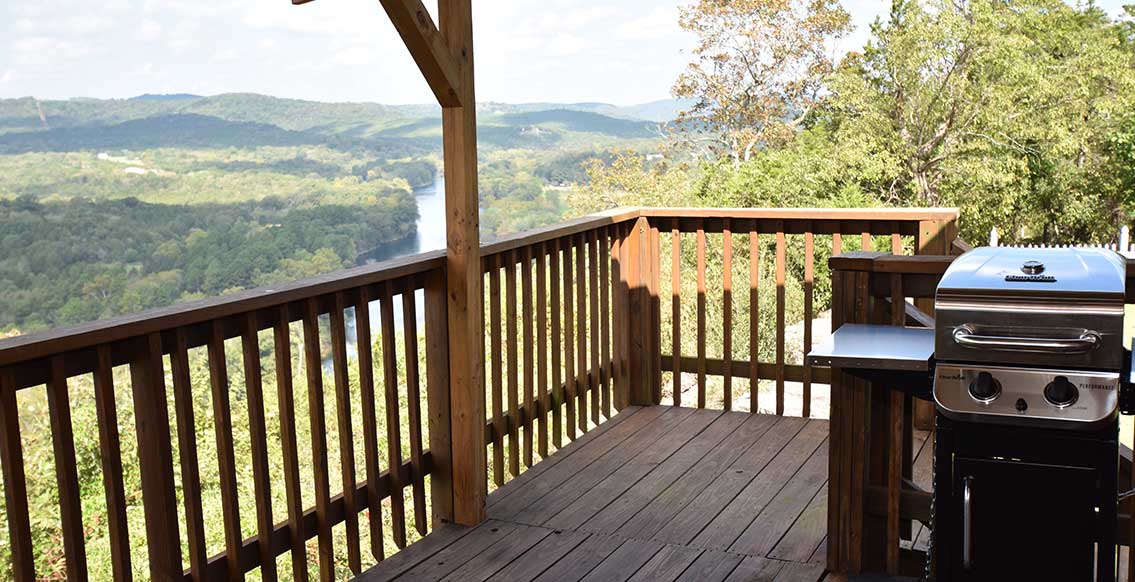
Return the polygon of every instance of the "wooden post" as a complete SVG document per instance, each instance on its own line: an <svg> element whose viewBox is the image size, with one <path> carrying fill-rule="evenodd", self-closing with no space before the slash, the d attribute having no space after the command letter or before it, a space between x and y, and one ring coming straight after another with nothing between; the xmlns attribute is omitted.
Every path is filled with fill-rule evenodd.
<svg viewBox="0 0 1135 582"><path fill-rule="evenodd" d="M484 521L487 490L485 437L485 394L483 388L483 307L481 299L482 277L480 259L476 130L472 14L470 0L438 0L440 31L453 58L457 63L460 107L446 106L443 110L444 169L446 178L447 259L446 264L450 399L453 454L454 521L468 526Z"/></svg>
<svg viewBox="0 0 1135 582"><path fill-rule="evenodd" d="M443 522L454 521L454 500L453 495L450 387L448 375L450 366L447 310L447 289L444 271L436 271L427 276L424 293L425 297L425 307L427 396L429 431L429 447L432 457L431 494L433 522L435 529Z"/></svg>
<svg viewBox="0 0 1135 582"><path fill-rule="evenodd" d="M947 220L928 220L920 221L916 245L916 255L946 255L951 254L952 242L957 236L957 215ZM934 414L933 404L926 401L916 401L914 405L914 426L920 430L933 430ZM930 298L921 298L914 301L916 307L930 315L934 315L934 300Z"/></svg>
<svg viewBox="0 0 1135 582"><path fill-rule="evenodd" d="M624 352L628 360L628 405L650 405L658 403L656 397L660 388L660 307L658 293L658 254L657 231L653 229L645 217L640 217L634 224L624 242L626 263L623 267L626 281L628 304L626 325L628 330L626 341L628 349Z"/></svg>

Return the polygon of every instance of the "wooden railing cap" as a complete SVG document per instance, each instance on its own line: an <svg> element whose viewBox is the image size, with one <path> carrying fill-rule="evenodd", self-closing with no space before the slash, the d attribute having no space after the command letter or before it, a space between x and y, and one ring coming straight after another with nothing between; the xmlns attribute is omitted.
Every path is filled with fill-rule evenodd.
<svg viewBox="0 0 1135 582"><path fill-rule="evenodd" d="M922 255L910 256L871 251L848 251L830 258L828 262L830 268L834 271L857 271L881 273L942 274L957 257L950 255Z"/></svg>

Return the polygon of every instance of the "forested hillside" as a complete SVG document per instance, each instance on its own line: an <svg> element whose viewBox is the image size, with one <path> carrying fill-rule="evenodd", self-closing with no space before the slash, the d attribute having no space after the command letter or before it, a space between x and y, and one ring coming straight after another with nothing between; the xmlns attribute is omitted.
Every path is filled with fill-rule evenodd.
<svg viewBox="0 0 1135 582"><path fill-rule="evenodd" d="M0 100L0 333L25 332L87 321L352 266L384 245L399 245L415 236L418 219L414 190L432 186L440 173L440 110L427 106L388 106L372 103L321 103L247 94L226 94L209 97L190 95L145 95L132 99ZM588 179L581 164L615 146L644 151L658 145L659 124L619 114L620 107L601 105L489 104L481 105L483 233L488 237L560 221L567 207L560 194ZM619 117L596 113L601 108Z"/></svg>

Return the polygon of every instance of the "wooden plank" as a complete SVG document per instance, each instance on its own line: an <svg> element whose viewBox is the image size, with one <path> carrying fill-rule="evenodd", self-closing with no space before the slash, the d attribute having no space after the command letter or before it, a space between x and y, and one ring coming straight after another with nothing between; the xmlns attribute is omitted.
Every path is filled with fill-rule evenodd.
<svg viewBox="0 0 1135 582"><path fill-rule="evenodd" d="M803 365L787 364L783 367L784 379L789 382L801 382L805 375L805 369ZM756 363L757 379L775 379L777 374L777 366L773 363ZM706 368L708 376L723 376L725 372L725 365L721 359L713 358L706 358ZM832 372L830 367L813 367L811 373L814 382L824 384L829 383ZM731 369L734 376L751 373L752 361L735 361L731 362ZM696 358L690 357L681 357L681 367L686 368L696 365ZM662 370L667 371L672 369L671 358L664 358Z"/></svg>
<svg viewBox="0 0 1135 582"><path fill-rule="evenodd" d="M620 224L615 230L611 249L612 271L612 315L614 324L612 338L613 394L613 403L616 409L620 410L629 405L629 391L627 373L628 368L626 352L628 331L630 322L627 309L628 290L624 266L626 253L623 243L627 227Z"/></svg>
<svg viewBox="0 0 1135 582"><path fill-rule="evenodd" d="M804 251L805 267L803 290L804 290L804 308L803 353L808 355L812 346L812 331L814 315L814 236L809 223L805 238L805 247ZM812 368L805 357L804 367L805 371L802 386L802 417L811 417L811 408Z"/></svg>
<svg viewBox="0 0 1135 582"><path fill-rule="evenodd" d="M503 418L503 362L501 338L500 275L500 255L488 259L492 265L489 274L489 287L490 323L489 333L491 370L491 402L493 429L493 480L498 487L505 482L504 435L506 431Z"/></svg>
<svg viewBox="0 0 1135 582"><path fill-rule="evenodd" d="M680 279L681 261L681 235L675 220L671 235L671 264L672 344L671 353L672 363L671 368L673 380L673 400L674 406L681 406L681 394L682 390L681 381L682 368L681 363L681 283Z"/></svg>
<svg viewBox="0 0 1135 582"><path fill-rule="evenodd" d="M658 257L652 227L646 219L640 218L633 226L624 243L626 271L625 279L628 292L626 313L627 329L625 343L628 403L638 405L652 405L657 403L655 396L660 388L659 380L661 365L658 328L655 324L658 306L657 297L657 287Z"/></svg>
<svg viewBox="0 0 1135 582"><path fill-rule="evenodd" d="M548 378L548 369L547 338L548 332L547 299L547 248L542 242L537 249L536 260L536 384L537 391L536 400L537 420L537 450L542 460L549 456L548 444L548 412L551 405Z"/></svg>
<svg viewBox="0 0 1135 582"><path fill-rule="evenodd" d="M723 406L725 410L732 410L732 318L733 314L732 301L732 235L730 223L727 219L724 224L723 233L723 333L722 347L724 363L723 390Z"/></svg>
<svg viewBox="0 0 1135 582"><path fill-rule="evenodd" d="M568 438L573 441L576 437L576 401L579 389L575 366L575 345L573 295L574 290L572 260L573 246L570 239L564 239L561 243L563 254L563 341L565 380L568 388L567 393L567 399L564 404L566 409L566 429Z"/></svg>
<svg viewBox="0 0 1135 582"><path fill-rule="evenodd" d="M304 511L300 480L292 367L291 336L286 307L281 307L273 327L275 366L280 425L280 432L288 518L288 536L291 553L293 580L306 582L308 578L306 543L302 522Z"/></svg>
<svg viewBox="0 0 1135 582"><path fill-rule="evenodd" d="M330 516L330 493L323 383L317 304L316 299L312 298L305 302L303 321L305 365L308 393L309 426L311 431L318 543L319 576L322 582L331 582L334 578L334 555Z"/></svg>
<svg viewBox="0 0 1135 582"><path fill-rule="evenodd" d="M810 453L819 443L818 431L802 431L809 425L805 420L794 418L783 418L742 453L715 479L690 498L689 502L668 521L654 532L652 538L662 542L688 544L701 534L706 534L706 541L712 541L718 530L740 533L776 491L764 491L760 488L783 484L804 461L800 456ZM702 547L725 548L734 541L736 535L726 535L728 541L711 546L696 544ZM736 507L749 512L744 515L721 515L726 509ZM751 484L761 474L766 474L755 486ZM706 532L707 525L713 527Z"/></svg>
<svg viewBox="0 0 1135 582"><path fill-rule="evenodd" d="M196 582L204 580L208 557L205 539L201 483L199 473L193 398L185 328L179 328L176 333L175 345L170 357L175 405L182 482L191 578ZM95 382L113 382L109 362L109 353L105 353L105 368L102 372L106 377ZM113 404L114 393L112 387L109 396ZM113 428L117 439L117 423Z"/></svg>
<svg viewBox="0 0 1135 582"><path fill-rule="evenodd" d="M686 443L672 455L636 482L623 482L624 491L593 515L580 515L574 519L579 529L598 532L615 532L640 510L688 473L690 469L702 460L750 419L751 415L743 413L725 413L718 416L711 425ZM589 502L595 498L600 486L588 493L587 498ZM620 471L609 477L608 481L621 479Z"/></svg>
<svg viewBox="0 0 1135 582"><path fill-rule="evenodd" d="M59 504L66 569L68 580L86 581L88 577L81 505L67 379L64 370L63 356L56 356L51 359L52 378L47 388L47 397L59 499Z"/></svg>
<svg viewBox="0 0 1135 582"><path fill-rule="evenodd" d="M755 556L744 557L742 561L726 580L726 582L772 582L785 563Z"/></svg>
<svg viewBox="0 0 1135 582"><path fill-rule="evenodd" d="M665 545L627 581L629 582L672 582L680 577L702 553L700 549L669 545Z"/></svg>
<svg viewBox="0 0 1135 582"><path fill-rule="evenodd" d="M820 446L755 518L740 536L730 547L730 551L751 555L769 555L776 544L808 506L814 496L826 483L828 451L826 444Z"/></svg>
<svg viewBox="0 0 1135 582"><path fill-rule="evenodd" d="M749 273L749 310L750 314L749 325L750 335L749 350L749 370L750 412L755 413L759 412L759 280L760 258L759 233L754 229L749 232L749 252L750 256Z"/></svg>
<svg viewBox="0 0 1135 582"><path fill-rule="evenodd" d="M403 316L404 353L406 362L407 402L409 428L412 492L415 515L415 527L420 535L426 535L428 526L425 496L425 474L423 464L423 447L420 381L418 351L417 313L415 291L410 281L405 280L401 289Z"/></svg>
<svg viewBox="0 0 1135 582"><path fill-rule="evenodd" d="M614 284L611 279L610 266L610 241L611 229L605 228L600 231L598 265L599 263L600 293L600 361L602 362L600 378L602 389L602 406L604 417L610 419L614 413L612 405L612 380L610 371L611 357L611 327L612 323L611 312L611 288Z"/></svg>
<svg viewBox="0 0 1135 582"><path fill-rule="evenodd" d="M227 369L227 357L224 343L225 339L222 330L220 321L214 321L211 327L211 334L208 345L208 358L216 443L225 539L225 551L228 556L238 556L242 539L235 455L234 451L229 379ZM230 560L228 575L231 580L243 580L243 573L239 571L237 560Z"/></svg>
<svg viewBox="0 0 1135 582"><path fill-rule="evenodd" d="M624 465L632 461L645 463L647 458L657 458L651 453L665 451L667 455L689 437L685 434L674 436L669 435L691 416L693 410L684 408L670 408L663 415L588 466L585 470L576 473L517 514L512 516L513 520L535 525L544 524Z"/></svg>
<svg viewBox="0 0 1135 582"><path fill-rule="evenodd" d="M626 420L642 408L638 407L628 407L611 419L564 447L555 451L548 457L543 459L532 468L494 491L488 496L487 505L490 516L493 516L493 508L507 497L520 490L526 488L528 483L554 466L585 446L600 435Z"/></svg>
<svg viewBox="0 0 1135 582"><path fill-rule="evenodd" d="M566 555L582 544L589 536L585 533L570 531L551 531L550 535L546 535L533 547L488 579L491 582L511 582L532 580L561 560Z"/></svg>
<svg viewBox="0 0 1135 582"><path fill-rule="evenodd" d="M776 331L777 335L776 352L777 375L776 382L776 415L783 415L785 402L784 390L785 338L785 309L786 247L783 221L777 223L775 258L776 310Z"/></svg>
<svg viewBox="0 0 1135 582"><path fill-rule="evenodd" d="M519 423L515 420L519 418L519 368L517 338L517 286L516 275L517 259L515 251L510 251L505 256L505 278L506 286L505 345L507 352L506 360L508 413L511 420L508 424L508 472L514 477L520 473L520 462Z"/></svg>
<svg viewBox="0 0 1135 582"><path fill-rule="evenodd" d="M606 507L634 486L641 484L656 494L693 463L691 457L699 457L725 437L744 420L733 416L720 423L715 422L723 415L717 411L699 411L691 415L684 421L652 443L646 443L646 449L629 458L625 463L573 501L544 523L548 527L559 529L578 529L590 519L602 513ZM588 471L596 471L599 467L591 466ZM679 454L688 449L689 454ZM634 442L628 442L627 447L632 446Z"/></svg>
<svg viewBox="0 0 1135 582"><path fill-rule="evenodd" d="M576 278L575 288L577 296L576 310L577 324L577 368L576 372L578 419L581 434L588 431L588 413L589 385L585 374L588 369L587 325L588 323L587 286L586 245L584 235L580 234L574 243Z"/></svg>
<svg viewBox="0 0 1135 582"><path fill-rule="evenodd" d="M437 553L404 573L405 579L417 582L432 582L442 580L490 547L523 531L524 526L495 520L488 520Z"/></svg>
<svg viewBox="0 0 1135 582"><path fill-rule="evenodd" d="M382 560L385 553L382 540L383 536L382 510L381 499L378 494L378 476L380 472L375 401L373 351L371 331L370 308L372 297L370 288L362 288L360 292L359 300L355 305L355 319L357 359L359 368L359 381L361 400L361 414L363 425L365 474L367 478L368 492L367 498L370 533L370 549L375 560Z"/></svg>
<svg viewBox="0 0 1135 582"><path fill-rule="evenodd" d="M825 573L825 569L822 565L810 564L787 563L781 568L773 582L818 582L823 579Z"/></svg>
<svg viewBox="0 0 1135 582"><path fill-rule="evenodd" d="M676 581L681 582L721 582L727 578L740 563L744 557L721 552L705 551L695 561Z"/></svg>
<svg viewBox="0 0 1135 582"><path fill-rule="evenodd" d="M723 480L723 486L728 488L731 480L743 481L746 476L750 478L732 501L722 509L694 539L694 544L709 549L724 550L732 545L788 481L822 443L827 433L826 423L812 421L808 423L794 439L771 461L757 472L751 469L740 460L734 464L732 473L727 480Z"/></svg>
<svg viewBox="0 0 1135 582"><path fill-rule="evenodd" d="M602 582L626 580L646 564L662 549L662 545L649 540L627 540L582 579L586 582Z"/></svg>
<svg viewBox="0 0 1135 582"><path fill-rule="evenodd" d="M109 345L101 345L97 350L97 366L94 376L95 402L99 434L99 449L108 518L108 528L113 578L120 582L131 582L132 575L129 534L127 520L116 399ZM20 543L15 534L10 534L11 553L18 560L22 558ZM3 396L4 371L0 371L0 408L7 407L9 403ZM1 456L0 463L7 467L9 457ZM10 502L8 508L10 517L15 506ZM18 568L16 580L21 580ZM186 487L187 496L193 491ZM0 440L0 451L4 447ZM183 446L182 455L186 454Z"/></svg>
<svg viewBox="0 0 1135 582"><path fill-rule="evenodd" d="M332 360L335 388L341 476L345 503L350 507L356 507L355 495L356 483L355 477L354 430L352 422L350 387L346 347L345 302L341 294L336 294L330 316L330 329L332 349ZM355 575L361 572L361 556L358 517L355 512L347 511L345 524L348 566Z"/></svg>
<svg viewBox="0 0 1135 582"><path fill-rule="evenodd" d="M781 560L797 562L809 562L826 536L827 487L821 487L812 500L768 555L769 557Z"/></svg>
<svg viewBox="0 0 1135 582"><path fill-rule="evenodd" d="M426 278L424 293L425 299L427 402L429 421L429 448L433 461L434 469L431 475L431 503L433 523L435 528L454 520L454 504L450 398L448 355L447 298L445 275L443 271L436 271Z"/></svg>
<svg viewBox="0 0 1135 582"><path fill-rule="evenodd" d="M697 378L698 392L697 408L706 408L706 317L706 238L703 224L699 222L696 237L696 245L697 307Z"/></svg>
<svg viewBox="0 0 1135 582"><path fill-rule="evenodd" d="M602 370L599 355L600 328L599 319L599 302L598 231L592 231L586 245L588 253L589 307L588 311L590 324L588 328L588 336L590 340L590 370ZM597 425L601 422L600 413L601 404L600 383L601 374L589 375L591 399L590 406L592 424Z"/></svg>
<svg viewBox="0 0 1135 582"><path fill-rule="evenodd" d="M562 403L558 387L562 384L561 343L562 339L560 320L561 316L560 303L560 245L558 240L552 242L549 255L550 266L549 281L550 285L551 335L551 372L550 401L552 417L552 440L554 447L558 449L562 446L563 418Z"/></svg>
<svg viewBox="0 0 1135 582"><path fill-rule="evenodd" d="M388 469L401 466L402 462L402 449L397 360L395 337L393 307L393 293L389 284L384 284L381 291L380 302L383 368L384 372L384 399L386 416ZM391 495L392 537L397 547L402 548L406 545L406 525L403 494L405 483L400 472L390 469L393 491Z"/></svg>
<svg viewBox="0 0 1135 582"><path fill-rule="evenodd" d="M537 403L533 396L534 384L534 365L533 312L532 295L533 291L532 270L533 252L531 247L526 247L522 253L521 270L522 322L520 343L523 349L523 376L522 380L523 406L525 417L523 437L523 459L525 467L530 468L533 464L533 438L534 418L537 414Z"/></svg>
<svg viewBox="0 0 1135 582"><path fill-rule="evenodd" d="M243 329L242 348L249 421L254 490L256 494L256 517L258 540L260 573L264 580L272 581L277 579L277 568L270 541L275 524L271 502L271 478L269 468L267 434L258 330L255 313L245 315Z"/></svg>
<svg viewBox="0 0 1135 582"><path fill-rule="evenodd" d="M472 525L484 520L484 503L487 487L484 424L485 415L483 373L483 281L481 276L476 112L473 82L474 72L472 10L469 0L438 0L439 29L459 67L462 108L443 108L442 115L447 237L446 254L450 372L453 456L454 519L460 524Z"/></svg>
<svg viewBox="0 0 1135 582"><path fill-rule="evenodd" d="M725 470L776 424L784 422L785 426L794 425L793 434L803 426L803 422L798 420L782 421L779 417L752 414L743 424L662 493L647 501L645 506L638 508L633 497L625 496L626 502L614 504L604 515L594 519L586 525L586 529L608 533L612 524L623 524L617 527L617 534L624 537L648 538L654 535L688 504L701 495L703 491L722 475ZM626 519L621 515L633 513L633 517ZM784 440L791 439L789 434Z"/></svg>
<svg viewBox="0 0 1135 582"><path fill-rule="evenodd" d="M446 523L439 525L431 533L420 540L379 563L356 578L355 582L384 582L395 579L407 571L449 547L477 528Z"/></svg>
<svg viewBox="0 0 1135 582"><path fill-rule="evenodd" d="M905 394L893 389L889 394L887 446L887 478L886 555L887 573L893 576L899 574L900 562L900 535L899 502L903 479L904 463L904 434L906 422L905 413ZM905 301L902 288L902 276L898 274L891 274L891 325L904 325L906 318Z"/></svg>
<svg viewBox="0 0 1135 582"><path fill-rule="evenodd" d="M130 365L130 370L135 419L142 493L145 513L146 535L151 580L162 582L181 580L183 575L175 491L173 475L172 448L166 391L164 381L161 340L156 332L144 338Z"/></svg>
<svg viewBox="0 0 1135 582"><path fill-rule="evenodd" d="M536 578L532 582L578 582L619 548L625 541L620 538L596 535L592 535Z"/></svg>
<svg viewBox="0 0 1135 582"><path fill-rule="evenodd" d="M481 552L448 575L443 579L452 582L483 582L507 566L514 560L518 559L530 549L552 533L550 529L527 526L519 526L507 536Z"/></svg>
<svg viewBox="0 0 1135 582"><path fill-rule="evenodd" d="M584 471L584 469L608 452L620 446L628 439L642 430L652 425L654 420L664 413L656 407L648 407L636 412L623 422L592 440L588 446L580 448L551 468L525 484L493 507L493 517L508 520L517 518L533 503L560 487L565 482Z"/></svg>

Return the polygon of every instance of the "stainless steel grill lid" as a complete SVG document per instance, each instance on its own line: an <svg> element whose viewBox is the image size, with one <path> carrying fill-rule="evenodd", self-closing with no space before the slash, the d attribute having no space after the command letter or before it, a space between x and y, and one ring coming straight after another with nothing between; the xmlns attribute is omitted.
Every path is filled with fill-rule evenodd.
<svg viewBox="0 0 1135 582"><path fill-rule="evenodd" d="M937 287L935 355L939 361L962 361L1051 366L1089 367L1118 370L1122 363L1122 324L1125 298L1126 266L1124 259L1114 252L1102 249L1045 249L984 247L970 251L953 262Z"/></svg>

